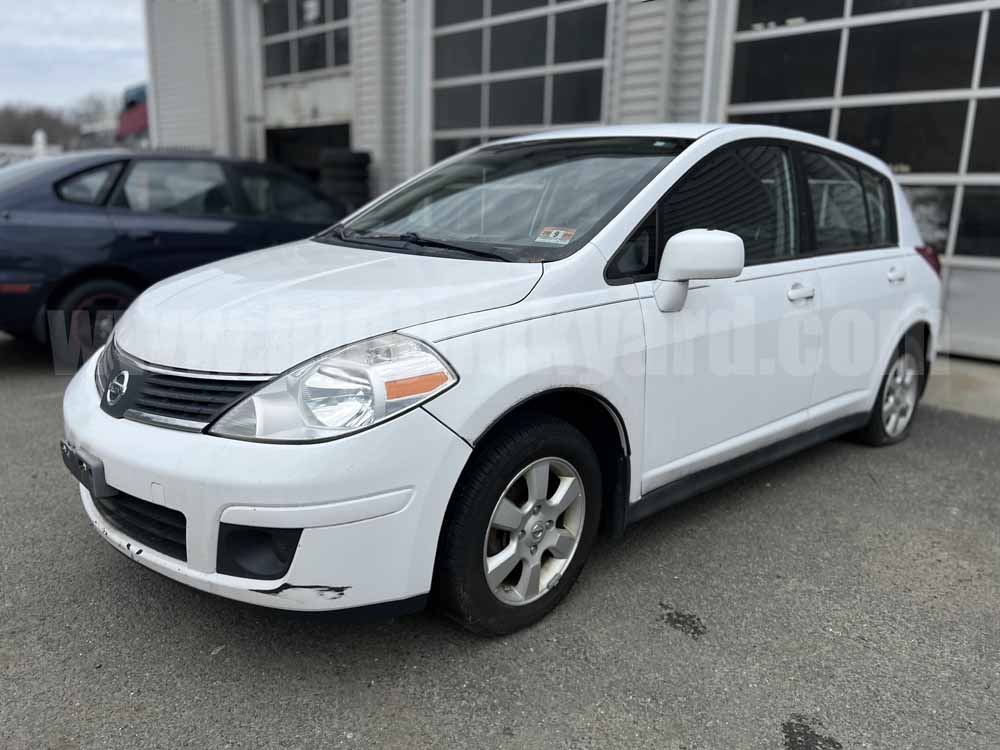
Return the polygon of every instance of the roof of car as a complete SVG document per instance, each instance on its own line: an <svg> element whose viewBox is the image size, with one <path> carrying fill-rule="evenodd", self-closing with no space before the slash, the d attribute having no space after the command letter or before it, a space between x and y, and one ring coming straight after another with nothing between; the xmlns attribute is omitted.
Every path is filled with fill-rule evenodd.
<svg viewBox="0 0 1000 750"><path fill-rule="evenodd" d="M696 140L712 133L739 138L742 132L751 137L778 138L809 144L837 152L875 168L888 176L892 174L892 170L879 158L848 144L803 131L774 126L755 124L708 123L652 123L643 124L557 129L520 136L489 143L486 147L499 143L512 143L564 139L608 138L655 138Z"/></svg>
<svg viewBox="0 0 1000 750"><path fill-rule="evenodd" d="M81 158L106 159L140 157L146 159L166 159L205 160L227 162L256 163L251 160L222 156L207 152L175 149L151 150L135 150L120 148L111 148L107 149L97 149L66 153L65 156L77 156Z"/></svg>
<svg viewBox="0 0 1000 750"><path fill-rule="evenodd" d="M722 127L739 127L714 123L653 123L647 124L583 127L550 130L506 139L502 142L510 142L575 138L642 137L659 138L696 139L712 131Z"/></svg>

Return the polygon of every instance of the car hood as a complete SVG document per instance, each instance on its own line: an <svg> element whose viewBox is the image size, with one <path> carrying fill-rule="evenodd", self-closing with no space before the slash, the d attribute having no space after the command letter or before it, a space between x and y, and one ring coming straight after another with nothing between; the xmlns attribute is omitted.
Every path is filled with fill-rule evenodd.
<svg viewBox="0 0 1000 750"><path fill-rule="evenodd" d="M307 240L230 258L172 277L151 287L134 302L115 328L116 343L126 352L150 363L176 368L224 373L277 374L325 351L379 334L440 319L515 304L527 296L542 274L542 264L508 263L412 255L328 244Z"/></svg>

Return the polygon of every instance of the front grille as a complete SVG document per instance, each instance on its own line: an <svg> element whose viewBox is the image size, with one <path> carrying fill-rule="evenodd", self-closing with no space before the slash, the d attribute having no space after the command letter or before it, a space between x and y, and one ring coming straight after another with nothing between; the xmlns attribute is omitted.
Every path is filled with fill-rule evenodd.
<svg viewBox="0 0 1000 750"><path fill-rule="evenodd" d="M210 423L226 409L258 386L259 381L208 379L180 376L147 370L131 408L140 415L145 414L206 424Z"/></svg>
<svg viewBox="0 0 1000 750"><path fill-rule="evenodd" d="M95 498L94 502L98 510L108 523L138 543L181 561L186 561L186 518L181 512L141 500L132 496L121 493L111 497Z"/></svg>
<svg viewBox="0 0 1000 750"><path fill-rule="evenodd" d="M128 419L181 430L200 431L232 406L272 378L264 375L231 375L218 373L182 371L146 363L125 353L112 342L105 350L98 364L96 382L102 397L100 408L113 417Z"/></svg>

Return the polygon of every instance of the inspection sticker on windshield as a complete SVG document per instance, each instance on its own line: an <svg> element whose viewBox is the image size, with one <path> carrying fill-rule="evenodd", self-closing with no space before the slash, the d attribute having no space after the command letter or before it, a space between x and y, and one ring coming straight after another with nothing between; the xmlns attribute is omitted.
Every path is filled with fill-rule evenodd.
<svg viewBox="0 0 1000 750"><path fill-rule="evenodd" d="M539 242L563 245L568 244L572 239L576 233L575 229L555 227L544 227L541 231L535 241Z"/></svg>

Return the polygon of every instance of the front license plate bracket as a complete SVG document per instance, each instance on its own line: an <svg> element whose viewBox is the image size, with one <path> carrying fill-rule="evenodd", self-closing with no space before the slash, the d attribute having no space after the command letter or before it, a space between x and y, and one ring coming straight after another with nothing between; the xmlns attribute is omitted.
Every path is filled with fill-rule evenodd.
<svg viewBox="0 0 1000 750"><path fill-rule="evenodd" d="M104 474L104 467L100 460L82 450L69 445L66 441L61 441L60 446L64 464L70 472L88 491L92 498L103 498L115 496L119 493L107 485Z"/></svg>

